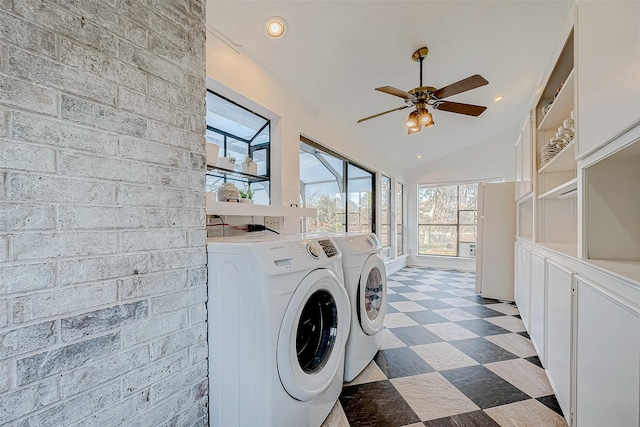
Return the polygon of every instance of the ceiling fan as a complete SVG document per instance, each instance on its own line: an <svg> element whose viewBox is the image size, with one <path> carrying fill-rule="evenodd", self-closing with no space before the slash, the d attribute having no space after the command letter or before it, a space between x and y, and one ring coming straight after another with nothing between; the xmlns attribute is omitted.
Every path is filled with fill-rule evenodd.
<svg viewBox="0 0 640 427"><path fill-rule="evenodd" d="M422 64L429 51L427 47L422 47L414 52L412 56L413 60L420 63L420 86L406 92L390 86L379 87L375 90L399 97L405 100L406 105L360 119L357 123L372 119L393 112L415 106L415 110L411 112L406 122L408 129L408 134L418 133L423 126L428 128L434 125L433 117L426 107L431 105L433 109L472 116L478 116L484 112L487 107L453 102L443 100L444 98L486 85L488 81L478 74L469 77L439 89L431 86L423 86L422 79Z"/></svg>

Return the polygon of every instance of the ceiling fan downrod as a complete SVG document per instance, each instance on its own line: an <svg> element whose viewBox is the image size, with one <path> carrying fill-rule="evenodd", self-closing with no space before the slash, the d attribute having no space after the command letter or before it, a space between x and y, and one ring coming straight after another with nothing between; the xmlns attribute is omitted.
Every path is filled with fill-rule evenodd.
<svg viewBox="0 0 640 427"><path fill-rule="evenodd" d="M412 58L414 61L419 62L420 66L420 87L424 86L423 85L423 63L424 59L428 56L429 51L427 47L421 47L413 53Z"/></svg>

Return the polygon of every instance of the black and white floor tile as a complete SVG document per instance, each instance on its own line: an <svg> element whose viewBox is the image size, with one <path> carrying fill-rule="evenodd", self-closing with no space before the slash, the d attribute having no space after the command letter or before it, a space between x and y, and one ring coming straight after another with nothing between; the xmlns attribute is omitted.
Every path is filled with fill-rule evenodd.
<svg viewBox="0 0 640 427"><path fill-rule="evenodd" d="M475 293L475 276L471 273L452 270L407 267L388 277L388 306L380 351L368 367L350 383L345 383L339 400L322 427L458 427L521 426L543 427L567 426L554 395L515 305L481 297Z"/></svg>

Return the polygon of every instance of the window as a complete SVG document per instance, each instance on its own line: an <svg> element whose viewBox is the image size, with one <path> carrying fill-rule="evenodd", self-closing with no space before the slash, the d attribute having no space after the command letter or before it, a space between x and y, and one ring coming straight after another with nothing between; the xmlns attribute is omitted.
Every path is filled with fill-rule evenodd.
<svg viewBox="0 0 640 427"><path fill-rule="evenodd" d="M403 250L404 244L404 208L403 210L404 202L404 194L403 184L399 183L396 183L396 252L397 256L401 255L405 252Z"/></svg>
<svg viewBox="0 0 640 427"><path fill-rule="evenodd" d="M381 187L380 191L381 199L381 229L380 227L381 237L380 235L382 246L385 248L391 246L391 184L391 180L389 177L382 175L381 180Z"/></svg>
<svg viewBox="0 0 640 427"><path fill-rule="evenodd" d="M430 186L422 185L418 187L418 255L471 256L470 245L475 245L477 232L476 218L477 214L477 183L471 184L443 186Z"/></svg>
<svg viewBox="0 0 640 427"><path fill-rule="evenodd" d="M305 138L301 137L300 152L300 195L302 207L317 208L317 217L311 218L307 217L303 219L302 232L318 232L322 231L337 232L372 232L374 228L374 174L367 170Z"/></svg>
<svg viewBox="0 0 640 427"><path fill-rule="evenodd" d="M257 176L243 174L237 170L232 172L214 168L207 173L206 186L206 191L215 191L223 182L232 181L241 190L250 188L254 194L253 199L257 204L270 204L269 173L270 121L265 118L242 107L225 98L207 90L206 101L207 108L206 115L206 142L219 145L219 157L233 157L236 161L236 168L249 155L258 165Z"/></svg>

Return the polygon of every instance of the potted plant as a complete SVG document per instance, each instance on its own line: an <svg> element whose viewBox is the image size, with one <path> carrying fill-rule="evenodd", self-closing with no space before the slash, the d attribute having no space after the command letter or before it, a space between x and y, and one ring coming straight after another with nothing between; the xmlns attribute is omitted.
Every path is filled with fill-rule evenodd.
<svg viewBox="0 0 640 427"><path fill-rule="evenodd" d="M253 175L257 175L257 163L253 161L253 160L250 155L247 155L244 160L241 164L241 172L247 174Z"/></svg>
<svg viewBox="0 0 640 427"><path fill-rule="evenodd" d="M246 190L239 190L240 200L241 203L253 203L252 196L253 198L253 192L249 186Z"/></svg>
<svg viewBox="0 0 640 427"><path fill-rule="evenodd" d="M217 165L218 167L223 168L229 170L234 170L235 168L235 164L236 160L233 156L230 156L226 157L222 157L218 158Z"/></svg>

